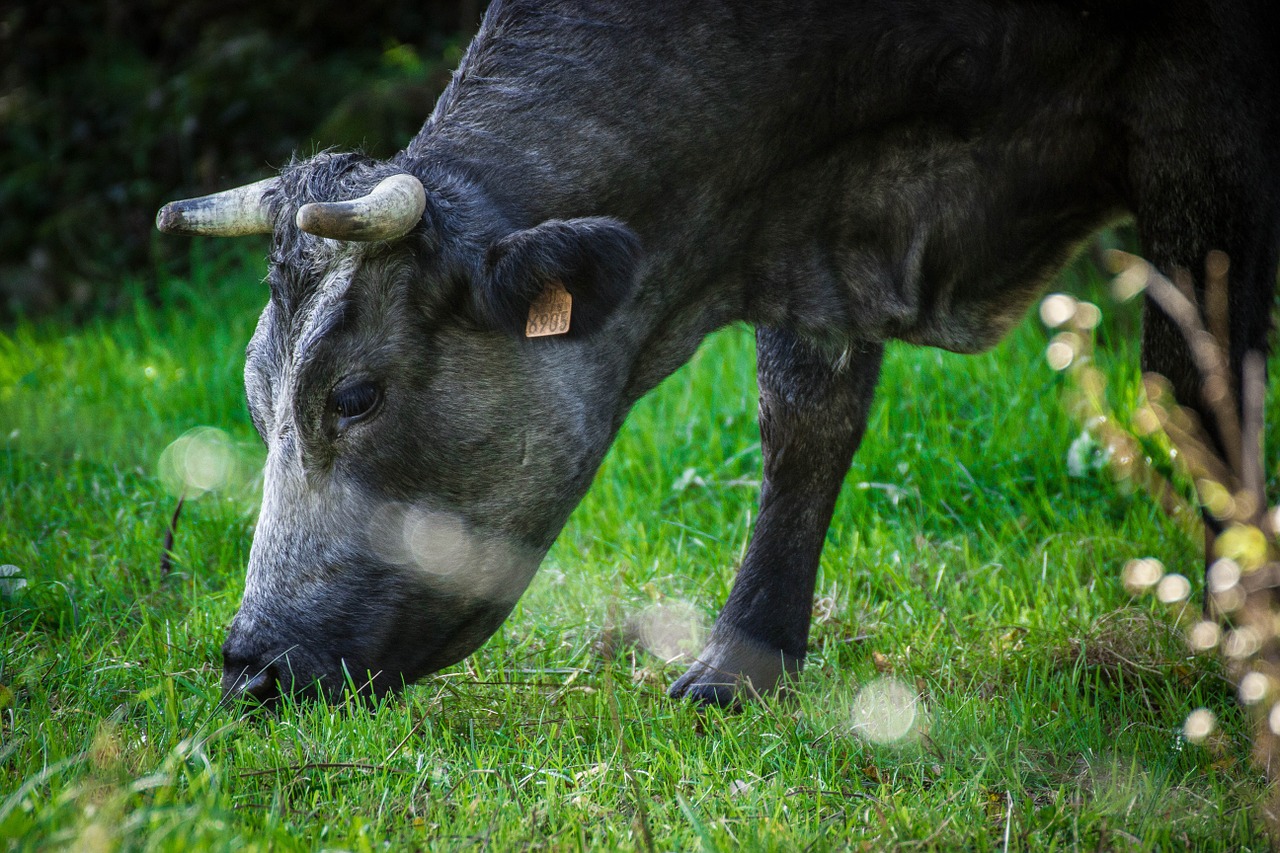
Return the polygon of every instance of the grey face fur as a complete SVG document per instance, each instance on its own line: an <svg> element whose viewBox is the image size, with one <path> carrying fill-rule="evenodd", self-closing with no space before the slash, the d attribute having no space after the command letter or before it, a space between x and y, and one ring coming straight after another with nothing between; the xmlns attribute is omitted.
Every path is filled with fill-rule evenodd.
<svg viewBox="0 0 1280 853"><path fill-rule="evenodd" d="M277 226L269 280L272 296L247 351L245 381L252 418L268 450L262 507L250 558L244 598L224 648L226 688L270 692L276 680L295 689L390 688L459 660L483 642L506 617L586 487L613 434L612 419L591 414L620 406L620 360L580 340L526 341L482 326L483 308L470 305L468 290L503 260L500 240L481 254L446 230L425 231L388 243L339 242L304 234L288 224L301 203L317 198L358 195L386 169L361 157L319 157L287 172L269 199ZM546 272L587 286L571 266ZM610 273L625 283L631 272L625 266ZM623 231L623 255L633 252Z"/></svg>
<svg viewBox="0 0 1280 853"><path fill-rule="evenodd" d="M765 691L803 660L818 557L839 486L863 431L886 339L974 352L995 343L1079 243L1101 224L1132 214L1148 255L1160 268L1198 270L1209 248L1232 256L1231 364L1265 343L1280 234L1280 64L1267 34L1280 30L1280 7L1264 2L880 2L497 0L437 108L407 149L385 164L350 155L325 155L291 166L269 190L240 193L233 207L254 209L245 228L272 227L271 297L249 349L245 376L251 411L269 451L263 502L243 602L225 646L225 687L267 696L283 689L391 688L464 657L499 626L584 491L631 403L687 359L708 332L733 320L756 324L765 466L759 521L737 582L701 658L672 690L704 701L733 702L743 680ZM423 219L401 238L375 243L342 242L299 232L294 217L301 204L358 198L391 174L411 174L426 190ZM1151 310L1144 332L1144 367L1169 374L1181 401L1201 405L1190 351L1161 313ZM573 325L567 338L522 339L529 303L554 279L574 294Z"/></svg>

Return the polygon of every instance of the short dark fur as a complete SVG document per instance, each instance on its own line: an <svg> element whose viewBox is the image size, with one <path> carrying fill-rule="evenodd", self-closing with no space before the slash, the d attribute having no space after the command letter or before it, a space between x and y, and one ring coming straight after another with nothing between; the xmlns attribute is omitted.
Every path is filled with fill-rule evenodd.
<svg viewBox="0 0 1280 853"><path fill-rule="evenodd" d="M1198 275L1211 248L1231 255L1230 358L1237 373L1245 350L1265 348L1280 242L1280 7L1270 2L998 0L788 0L641 2L606 0L498 0L422 132L389 163L330 153L289 166L276 193L270 301L252 345L245 376L253 415L270 449L265 494L244 601L225 647L228 690L256 671L339 690L344 668L384 689L421 676L470 653L501 621L581 496L631 404L687 359L708 332L733 320L757 325L765 470L758 524L736 584L703 655L672 691L704 701L735 702L743 680L768 690L803 661L817 561L837 494L864 427L886 339L972 352L994 344L1061 265L1098 226L1132 215L1150 260ZM304 201L352 198L398 170L418 176L428 193L425 221L404 240L350 247L297 233L292 215ZM379 551L385 545L360 526L386 501L423 509L473 577L465 584L423 579ZM1170 375L1181 400L1202 405L1186 344L1159 311L1147 310L1143 367ZM574 292L574 333L569 339L524 340L520 333L529 302L554 277ZM376 415L339 430L331 393L342 383L371 382L385 393ZM497 587L472 588L502 554L513 568Z"/></svg>
<svg viewBox="0 0 1280 853"><path fill-rule="evenodd" d="M486 252L485 275L477 285L483 315L494 326L516 336L523 335L531 304L553 281L560 281L574 298L569 335L588 335L598 330L613 311L624 304L630 292L640 248L637 237L622 223L603 217L589 217L565 221L551 220L501 238Z"/></svg>

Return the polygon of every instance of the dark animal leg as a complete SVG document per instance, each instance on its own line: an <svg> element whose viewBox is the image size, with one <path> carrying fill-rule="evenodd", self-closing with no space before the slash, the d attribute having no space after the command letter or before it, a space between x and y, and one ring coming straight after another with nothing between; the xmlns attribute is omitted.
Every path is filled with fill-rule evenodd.
<svg viewBox="0 0 1280 853"><path fill-rule="evenodd" d="M1215 130L1202 130L1209 149L1194 159L1178 151L1148 150L1134 176L1138 191L1137 222L1147 258L1168 276L1180 276L1192 286L1203 317L1214 297L1206 292L1206 258L1211 250L1222 250L1228 257L1226 316L1229 380L1237 418L1240 414L1242 363L1249 352L1266 353L1280 244L1280 182L1276 176L1276 166L1258 152L1247 154L1230 147L1233 125L1224 119ZM1150 299L1145 306L1142 369L1167 377L1179 403L1196 411L1214 452L1229 462L1240 449L1240 436L1222 432L1213 410L1231 407L1225 398L1213 399L1193 361L1187 339ZM1206 513L1206 564L1212 561L1212 546L1221 525ZM1220 332L1222 324L1209 316L1206 325L1211 331ZM1158 137L1163 140L1182 138L1171 133Z"/></svg>
<svg viewBox="0 0 1280 853"><path fill-rule="evenodd" d="M1205 307L1205 261L1209 249L1220 248L1230 259L1227 307L1228 362L1232 395L1239 415L1242 366L1246 354L1251 351L1266 353L1275 276L1275 251L1272 245L1239 245L1240 241L1220 238L1201 252L1174 255L1157 249L1145 249L1149 259L1166 274L1191 282L1203 314ZM1228 452L1227 442L1240 440L1223 434L1214 409L1227 404L1226 398L1207 399L1203 380L1192 358L1188 342L1178 327L1149 299L1144 307L1142 370L1158 373L1169 380L1178 401L1197 413L1213 448L1224 460L1229 460L1235 448ZM1160 240L1143 240L1146 245L1162 245ZM1206 326L1212 331L1215 324L1207 318Z"/></svg>
<svg viewBox="0 0 1280 853"><path fill-rule="evenodd" d="M800 671L806 651L818 562L835 503L853 455L863 435L883 353L883 344L867 344L838 356L820 350L790 332L770 327L757 330L758 373L760 390L759 417L764 466L759 515L748 551L728 600L698 661L670 688L671 695L726 706L743 697L773 690L782 678Z"/></svg>

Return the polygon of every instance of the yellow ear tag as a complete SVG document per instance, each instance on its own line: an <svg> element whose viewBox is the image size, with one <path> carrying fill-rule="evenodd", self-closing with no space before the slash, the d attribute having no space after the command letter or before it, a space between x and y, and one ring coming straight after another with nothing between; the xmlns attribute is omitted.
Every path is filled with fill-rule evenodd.
<svg viewBox="0 0 1280 853"><path fill-rule="evenodd" d="M531 304L525 331L526 337L530 338L565 334L569 331L571 314L572 298L560 281L552 280Z"/></svg>

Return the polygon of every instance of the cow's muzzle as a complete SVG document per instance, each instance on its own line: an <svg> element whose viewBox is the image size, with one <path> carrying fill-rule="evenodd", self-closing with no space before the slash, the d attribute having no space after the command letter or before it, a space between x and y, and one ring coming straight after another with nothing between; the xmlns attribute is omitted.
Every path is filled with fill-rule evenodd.
<svg viewBox="0 0 1280 853"><path fill-rule="evenodd" d="M266 657L248 654L236 648L230 639L223 647L222 699L224 703L242 699L254 701L260 705L271 706L278 702L282 694L282 675L293 685L287 656L282 654Z"/></svg>

